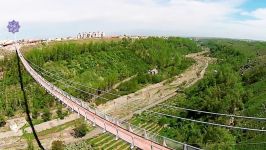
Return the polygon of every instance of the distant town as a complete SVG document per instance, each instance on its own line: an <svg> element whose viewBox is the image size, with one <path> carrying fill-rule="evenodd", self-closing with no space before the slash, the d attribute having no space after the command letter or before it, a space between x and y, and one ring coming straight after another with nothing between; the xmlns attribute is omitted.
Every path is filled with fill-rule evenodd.
<svg viewBox="0 0 266 150"><path fill-rule="evenodd" d="M41 39L43 38L35 39L21 39L16 41L12 40L0 40L0 48L7 50L14 50L13 46L12 45L16 42L20 45L26 46L33 45L41 43L47 43L57 41L75 40L88 39L104 39L121 38L119 39L126 38L130 38L135 39L142 38L146 38L146 36L140 36L122 35L110 35L106 36L105 32L80 32L82 33L78 33L76 36L60 37L55 38L51 38Z"/></svg>
<svg viewBox="0 0 266 150"><path fill-rule="evenodd" d="M97 31L99 32L82 32L75 35L77 36L72 36L62 37L52 38L26 39L20 39L16 41L13 40L0 40L0 49L10 50L10 51L14 50L14 47L12 45L16 42L20 45L23 46L35 45L36 44L44 43L48 44L49 42L62 41L72 40L93 39L120 39L127 38L134 39L138 39L142 38L143 39L148 37L149 36L133 35L125 35L127 34L121 35L106 35L105 32L101 32ZM211 39L209 38L216 39L216 38L216 37L186 37L192 40L198 41L201 39ZM249 42L255 41L256 40L244 39L237 39L239 40ZM168 36L152 36L155 37L168 38ZM226 38L222 38L223 39L228 39ZM217 38L218 39L222 39L221 38Z"/></svg>

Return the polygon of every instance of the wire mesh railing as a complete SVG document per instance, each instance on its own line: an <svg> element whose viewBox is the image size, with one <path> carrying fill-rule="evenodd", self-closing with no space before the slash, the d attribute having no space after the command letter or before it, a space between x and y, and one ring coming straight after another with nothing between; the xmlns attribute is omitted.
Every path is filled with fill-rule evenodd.
<svg viewBox="0 0 266 150"><path fill-rule="evenodd" d="M163 136L158 135L146 130L147 129L142 128L125 121L122 121L116 118L99 110L92 108L85 103L81 100L74 97L63 91L59 89L58 90L60 93L66 97L67 97L77 104L90 111L94 111L96 115L97 115L104 119L113 123L126 130L134 133L135 134L145 138L161 145L163 145L172 149L177 149L177 150L181 149L198 150L201 148L194 147L181 142L176 141Z"/></svg>
<svg viewBox="0 0 266 150"><path fill-rule="evenodd" d="M49 89L50 90L46 89L49 93L49 90L55 91L59 93L66 98L76 104L89 111L94 113L98 116L105 119L105 120L109 121L126 130L139 136L154 142L155 143L162 145L171 149L187 149L187 147L194 150L198 150L200 148L198 148L173 140L167 138L153 133L142 128L125 121L122 121L112 116L94 108L93 108L85 103L80 99L76 98L75 97L56 87L56 86L49 82L41 76L34 70L31 67L24 58L21 53L19 51L21 57L24 59L24 63L23 63L28 71L32 74L33 74L33 78L42 85L43 85L44 82L49 88ZM86 118L86 115L83 116ZM74 110L73 107L72 110Z"/></svg>

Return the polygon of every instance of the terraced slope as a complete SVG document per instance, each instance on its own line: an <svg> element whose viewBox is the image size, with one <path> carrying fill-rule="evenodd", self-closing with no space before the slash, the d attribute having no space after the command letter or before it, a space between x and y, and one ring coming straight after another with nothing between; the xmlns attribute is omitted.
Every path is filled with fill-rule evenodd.
<svg viewBox="0 0 266 150"><path fill-rule="evenodd" d="M120 139L116 140L115 136L108 133L103 133L94 138L92 138L86 141L91 145L92 145L93 149L98 150L126 150L130 149L130 144L127 143Z"/></svg>
<svg viewBox="0 0 266 150"><path fill-rule="evenodd" d="M126 150L130 149L130 144L119 139L117 141L115 136L108 133L103 133L94 138L87 140L87 144L88 142L94 149L99 150ZM151 132L155 134L157 134L164 128L155 123L152 123L142 122L140 118L134 117L131 121L132 124L137 126L143 129L146 129L147 132Z"/></svg>

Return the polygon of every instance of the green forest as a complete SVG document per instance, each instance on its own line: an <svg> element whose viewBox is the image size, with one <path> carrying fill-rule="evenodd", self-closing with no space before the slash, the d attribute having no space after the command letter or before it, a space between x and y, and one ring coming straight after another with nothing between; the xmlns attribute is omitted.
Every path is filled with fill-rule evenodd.
<svg viewBox="0 0 266 150"><path fill-rule="evenodd" d="M195 52L201 50L197 46L195 42L189 39L181 38L170 38L166 39L160 38L148 38L136 40L126 39L115 41L104 41L78 42L72 41L60 43L54 43L47 45L41 45L24 51L24 55L31 65L42 75L47 79L64 90L73 95L86 101L90 101L93 95L99 95L103 91L110 89L116 83L122 80L135 75L135 78L122 84L118 88L115 92L119 94L124 94L132 92L149 83L156 83L178 74L194 62L185 58L184 54ZM19 88L17 69L17 61L13 54L0 63L3 70L3 78L0 82L1 93L0 98L0 117L7 118L24 112L23 105L22 95ZM54 98L50 96L23 70L23 78L32 113L35 118L38 118L40 114L49 114L48 108L56 109L60 108L55 102ZM79 86L80 91L72 87L71 83L64 83L68 80L83 84L88 87ZM148 70L158 68L159 73L153 76L148 74ZM99 104L104 102L97 99L95 103ZM43 117L43 121L48 119Z"/></svg>
<svg viewBox="0 0 266 150"><path fill-rule="evenodd" d="M210 65L203 79L196 84L184 91L184 93L168 100L165 104L172 106L182 107L204 111L247 116L251 116L265 118L266 116L266 42L249 42L234 40L223 40L203 40L199 42L203 45L210 48L210 57L217 58L216 63ZM160 132L160 134L170 138L190 144L200 148L211 149L256 149L261 150L265 149L266 133L253 131L230 129L223 128L192 122L170 117L160 116L155 117L153 113L146 112L134 117L138 120L137 124L144 122L155 122L164 128ZM200 113L169 108L161 106L157 106L151 110L186 118L209 122L213 122L228 125L231 118ZM244 119L234 118L232 122L234 126L237 126L250 128L265 129L266 121L256 121L248 119Z"/></svg>
<svg viewBox="0 0 266 150"><path fill-rule="evenodd" d="M223 39L208 39L197 41L185 38L156 38L152 37L145 39L124 39L115 41L67 42L40 45L23 51L26 58L33 67L48 80L65 91L93 105L99 105L107 101L99 98L92 100L95 96L103 94L104 98L112 99L116 96L102 93L102 91L108 91L121 95L131 93L149 84L153 84L168 79L183 72L187 68L193 64L193 60L185 58L185 54L201 51L201 46L210 48L210 56L216 59L215 63L210 64L203 79L181 93L165 102L166 105L212 112L266 118L266 43ZM253 145L248 143L261 143L266 141L266 132L260 132L223 128L186 121L180 119L157 115L148 112L133 116L134 123L139 124L147 122L151 122L161 127L159 134L175 140L190 144L194 146L206 149L264 149L266 145ZM17 63L15 55L10 55L0 62L0 68L3 72L3 78L0 78L0 126L4 125L4 120L24 113L24 103L18 82ZM23 68L23 78L30 107L35 123L52 119L51 110L55 110L59 118L63 118L67 114L57 102L29 76ZM209 122L245 127L250 128L265 129L265 121L256 121L248 119L230 118L223 116L217 116L169 108L160 106L156 106L150 110L186 118ZM131 77L132 79L119 85L116 89L111 88L116 84ZM147 72L151 69L157 69L159 74L151 75ZM86 86L79 86L67 81L81 83Z"/></svg>

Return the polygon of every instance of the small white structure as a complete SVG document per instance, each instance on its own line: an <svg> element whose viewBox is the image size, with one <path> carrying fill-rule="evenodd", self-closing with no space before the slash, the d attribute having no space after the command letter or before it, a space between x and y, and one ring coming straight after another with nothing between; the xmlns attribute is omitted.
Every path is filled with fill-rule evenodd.
<svg viewBox="0 0 266 150"><path fill-rule="evenodd" d="M155 68L153 69L148 71L149 74L154 75L158 74L160 72Z"/></svg>
<svg viewBox="0 0 266 150"><path fill-rule="evenodd" d="M91 38L92 37L92 33L90 31L87 35L87 38Z"/></svg>
<svg viewBox="0 0 266 150"><path fill-rule="evenodd" d="M97 32L92 32L92 38L96 38L97 36Z"/></svg>
<svg viewBox="0 0 266 150"><path fill-rule="evenodd" d="M100 37L100 33L99 30L96 34L96 38L99 38Z"/></svg>
<svg viewBox="0 0 266 150"><path fill-rule="evenodd" d="M105 37L105 33L103 32L101 32L101 38Z"/></svg>
<svg viewBox="0 0 266 150"><path fill-rule="evenodd" d="M81 39L82 37L80 33L78 33L77 38L77 39Z"/></svg>
<svg viewBox="0 0 266 150"><path fill-rule="evenodd" d="M105 37L105 33L103 32L98 32L100 31L96 32L87 32L89 33L86 32L78 33L77 38L78 39L95 38L104 38Z"/></svg>

